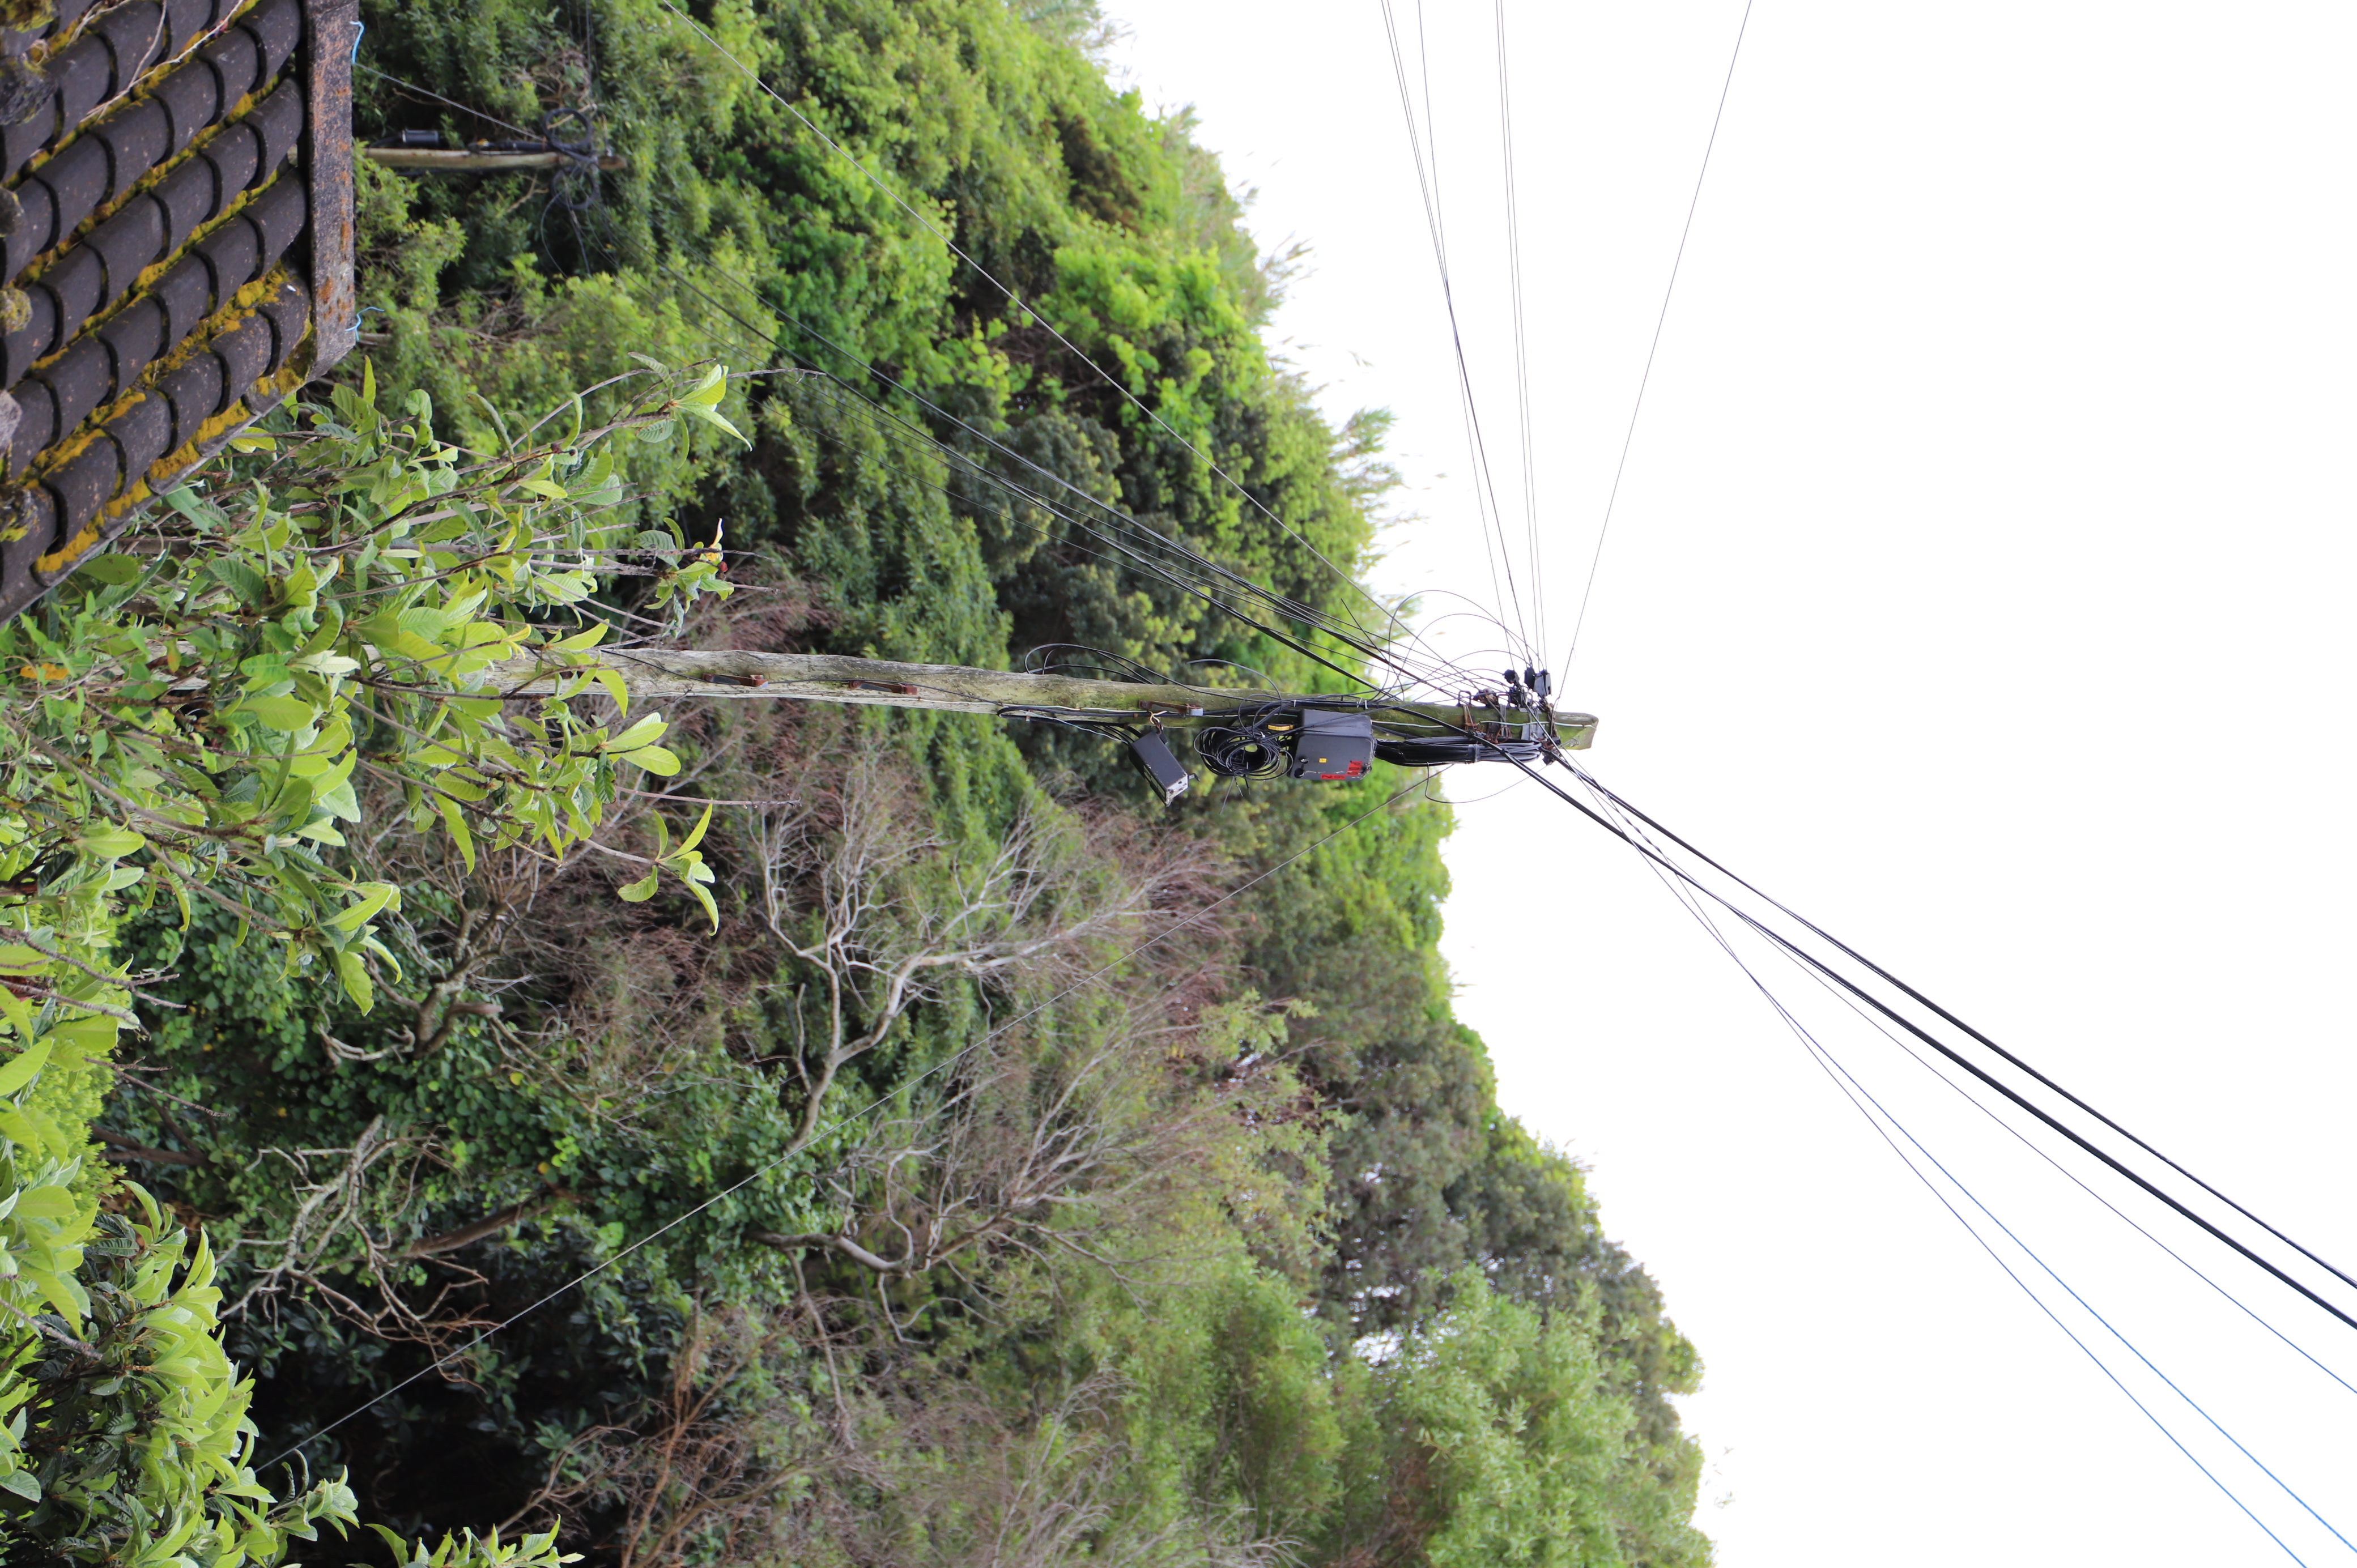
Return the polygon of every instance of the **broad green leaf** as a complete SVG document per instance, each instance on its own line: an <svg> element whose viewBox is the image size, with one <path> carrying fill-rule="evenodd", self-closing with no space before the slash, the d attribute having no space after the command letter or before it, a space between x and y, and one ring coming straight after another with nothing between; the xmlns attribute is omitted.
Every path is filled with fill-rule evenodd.
<svg viewBox="0 0 2357 1568"><path fill-rule="evenodd" d="M357 822L361 821L361 812L355 790L346 779L315 793L315 803L317 808L332 816L347 822Z"/></svg>
<svg viewBox="0 0 2357 1568"><path fill-rule="evenodd" d="M666 778L675 776L681 769L681 762L677 756L667 748L658 746L648 746L626 754L619 759L634 764L649 772Z"/></svg>
<svg viewBox="0 0 2357 1568"><path fill-rule="evenodd" d="M130 830L109 822L92 825L75 843L81 853L102 860L118 859L146 846L147 839Z"/></svg>
<svg viewBox="0 0 2357 1568"><path fill-rule="evenodd" d="M71 1326L79 1328L89 1309L88 1296L81 1284L70 1277L53 1271L28 1268L24 1271L23 1277L32 1283Z"/></svg>
<svg viewBox="0 0 2357 1568"><path fill-rule="evenodd" d="M472 836L456 801L446 795L436 798L438 810L452 837L457 843L467 869L470 875L476 869L476 858Z"/></svg>
<svg viewBox="0 0 2357 1568"><path fill-rule="evenodd" d="M45 1141L36 1124L25 1115L18 1107L0 1101L0 1136L21 1147L37 1150L44 1146Z"/></svg>
<svg viewBox="0 0 2357 1568"><path fill-rule="evenodd" d="M657 888L660 870L651 868L643 878L618 889L618 897L628 902L642 902L651 897Z"/></svg>
<svg viewBox="0 0 2357 1568"><path fill-rule="evenodd" d="M244 699L231 712L251 714L264 724L275 730L291 733L311 726L317 715L312 705L291 696L256 696Z"/></svg>
<svg viewBox="0 0 2357 1568"><path fill-rule="evenodd" d="M189 520L208 529L218 529L226 525L229 521L221 510L191 487L180 484L164 492L163 499L172 509Z"/></svg>
<svg viewBox="0 0 2357 1568"><path fill-rule="evenodd" d="M47 1059L52 1048L51 1039L42 1039L0 1066L0 1096L14 1096L30 1081Z"/></svg>
<svg viewBox="0 0 2357 1568"><path fill-rule="evenodd" d="M738 440L748 446L752 444L731 422L713 409L692 404L682 404L683 412Z"/></svg>
<svg viewBox="0 0 2357 1568"><path fill-rule="evenodd" d="M615 754L624 754L651 745L660 738L668 727L668 721L660 714L641 719L605 743L604 749Z"/></svg>
<svg viewBox="0 0 2357 1568"><path fill-rule="evenodd" d="M86 1057L104 1055L114 1047L122 1026L118 1020L103 1014L94 1014L56 1025L49 1030L47 1039L77 1051Z"/></svg>
<svg viewBox="0 0 2357 1568"><path fill-rule="evenodd" d="M391 883L370 883L360 885L363 897L325 921L328 926L349 932L355 930L390 904L397 908L398 888Z"/></svg>
<svg viewBox="0 0 2357 1568"><path fill-rule="evenodd" d="M336 951L335 962L339 980L346 993L364 1015L373 1010L373 986L361 956L357 952L348 949Z"/></svg>
<svg viewBox="0 0 2357 1568"><path fill-rule="evenodd" d="M81 575L117 586L137 580L145 570L145 564L136 557L121 553L107 553L96 556L84 563L79 569Z"/></svg>
<svg viewBox="0 0 2357 1568"><path fill-rule="evenodd" d="M69 1188L54 1186L30 1187L22 1192L14 1213L38 1219L62 1219L71 1218L77 1211L77 1202Z"/></svg>
<svg viewBox="0 0 2357 1568"><path fill-rule="evenodd" d="M301 656L289 661L291 668L306 671L324 676L339 676L352 673L361 668L359 661L344 655L322 651Z"/></svg>

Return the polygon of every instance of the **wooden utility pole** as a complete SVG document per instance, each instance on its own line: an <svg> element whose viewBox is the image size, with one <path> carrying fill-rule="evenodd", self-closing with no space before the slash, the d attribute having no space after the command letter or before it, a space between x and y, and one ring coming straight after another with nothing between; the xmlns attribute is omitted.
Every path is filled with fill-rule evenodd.
<svg viewBox="0 0 2357 1568"><path fill-rule="evenodd" d="M554 150L507 151L371 146L359 149L360 156L385 167L425 172L498 172L548 168L577 163L593 163L599 170L613 171L628 168L628 158L610 154L587 157Z"/></svg>
<svg viewBox="0 0 2357 1568"><path fill-rule="evenodd" d="M737 651L650 651L601 650L583 655L520 659L495 666L487 673L507 695L549 695L565 680L591 668L611 671L635 696L785 699L1018 716L1041 710L1068 719L1133 724L1158 720L1165 728L1198 726L1267 707L1369 708L1380 724L1403 736L1462 736L1469 730L1499 739L1538 739L1550 730L1566 750L1589 747L1598 720L1591 714L1525 708L1422 703L1369 703L1345 697L1114 681L825 655Z"/></svg>

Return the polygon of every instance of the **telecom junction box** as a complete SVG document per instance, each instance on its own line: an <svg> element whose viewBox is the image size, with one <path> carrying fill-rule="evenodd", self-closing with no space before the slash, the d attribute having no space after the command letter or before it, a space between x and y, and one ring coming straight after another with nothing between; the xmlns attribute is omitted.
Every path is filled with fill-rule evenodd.
<svg viewBox="0 0 2357 1568"><path fill-rule="evenodd" d="M1290 778L1330 781L1356 779L1367 774L1374 758L1375 739L1372 716L1365 713L1308 709L1302 713L1300 728L1294 738Z"/></svg>

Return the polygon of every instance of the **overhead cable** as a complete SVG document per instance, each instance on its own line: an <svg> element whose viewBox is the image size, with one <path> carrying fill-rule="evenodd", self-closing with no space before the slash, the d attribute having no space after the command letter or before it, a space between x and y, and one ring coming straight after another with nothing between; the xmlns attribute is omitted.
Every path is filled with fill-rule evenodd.
<svg viewBox="0 0 2357 1568"><path fill-rule="evenodd" d="M1443 691L1481 683L1478 676L1448 660L1418 669L1399 653L1399 644L1374 640L1364 628L1266 588L1123 512L865 360L763 295L757 285L723 269L707 267L739 286L796 330L842 358L852 368L908 398L931 414L1083 503L1090 513L1116 523L1125 532L1197 569L1222 590L1236 593L1280 618L1290 619L1335 639L1377 666L1388 666L1404 676ZM871 414L901 425L941 455L963 465L969 472L1103 540L1104 534L1072 509L981 467L970 456L909 423L833 371L813 364L813 370ZM755 334L782 349L775 336L746 319L673 268L659 263L659 269ZM1253 616L1237 617L1355 683L1363 680ZM1423 634L1405 628L1405 642L1422 645ZM1204 597L1204 583L1178 585ZM1114 547L1138 560L1133 541Z"/></svg>
<svg viewBox="0 0 2357 1568"><path fill-rule="evenodd" d="M1755 972L1694 899L1686 878L1674 878L1663 869L1671 864L1656 845L1645 844L1624 817L1617 831L1741 972L1894 1153L2010 1278L2167 1439L2295 1562L2305 1562L2226 1482L2206 1465L2019 1274L1889 1135L1893 1130L2050 1279L2173 1393L2347 1549L2357 1553L2356 1545L2161 1369L2021 1238L1866 1088ZM1590 779L1589 789L1617 814L1619 802Z"/></svg>
<svg viewBox="0 0 2357 1568"><path fill-rule="evenodd" d="M1897 1011L1835 968L1706 885L1657 850L1641 845L1641 852L1767 940L1946 1058L2203 1231L2344 1325L2357 1329L2357 1318L2329 1300L1984 1069ZM1802 917L1758 890L1607 789L1557 753L1550 757L1657 831L1950 1021L2130 1141L2341 1279L2346 1276L2166 1157L2007 1053ZM1528 764L1517 764L1552 793L1616 837L1625 837L1612 823Z"/></svg>
<svg viewBox="0 0 2357 1568"><path fill-rule="evenodd" d="M1757 897L2030 1079L2181 1176L2346 1284L2357 1289L2357 1280L2248 1209L1886 969L1736 874L1598 782L1595 786L1620 807L1749 893ZM2323 1306L2322 1301L2278 1272L2277 1277ZM2357 1327L2357 1321L2328 1306L2342 1322ZM1567 761L1562 765L1585 779L1585 770ZM1911 1024L1901 1025L1923 1038ZM1874 1002L1875 1006L1888 1015L1889 1010Z"/></svg>
<svg viewBox="0 0 2357 1568"><path fill-rule="evenodd" d="M1710 130L1628 423L1593 553L1565 662L1567 667L1575 654L1592 594L1641 409L1717 135L1751 14L1751 0L1746 1Z"/></svg>
<svg viewBox="0 0 2357 1568"><path fill-rule="evenodd" d="M1537 468L1534 438L1510 80L1505 0L1493 0L1494 29L1509 274L1523 496L1524 527L1535 646L1543 657L1549 645L1537 496Z"/></svg>
<svg viewBox="0 0 2357 1568"><path fill-rule="evenodd" d="M1437 153L1426 153L1426 135L1418 131L1392 1L1383 0L1381 6L1394 66L1394 74L1441 285L1460 400L1475 475L1475 497L1492 570L1493 592L1498 591L1500 564L1503 566L1501 609L1511 608L1523 643L1522 660L1543 663L1538 650L1530 642L1520 587L1514 576L1511 551L1504 537L1502 510L1498 505L1493 475L1456 308L1445 233L1445 218L1437 188ZM1426 98L1428 132L1430 113L1427 65ZM1419 0L1419 51L1423 52Z"/></svg>

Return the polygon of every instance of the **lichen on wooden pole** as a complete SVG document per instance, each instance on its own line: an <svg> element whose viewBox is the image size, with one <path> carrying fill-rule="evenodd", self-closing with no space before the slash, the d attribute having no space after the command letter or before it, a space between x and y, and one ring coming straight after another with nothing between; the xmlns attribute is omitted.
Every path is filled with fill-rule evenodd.
<svg viewBox="0 0 2357 1568"><path fill-rule="evenodd" d="M609 670L638 697L767 698L996 714L1040 710L1072 718L1116 722L1158 721L1165 726L1188 727L1271 706L1366 708L1386 725L1433 734L1459 734L1476 725L1534 722L1530 710L1092 679L1076 676L874 660L838 655L727 650L599 650L549 659L531 655L493 666L484 673L498 690L517 697L552 694L569 677L587 670ZM1558 712L1547 715L1562 746L1582 750L1591 744L1597 719L1587 714Z"/></svg>

